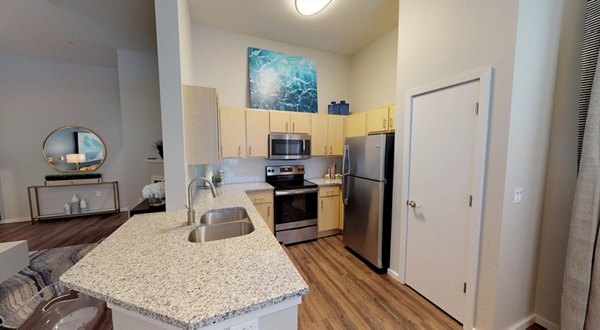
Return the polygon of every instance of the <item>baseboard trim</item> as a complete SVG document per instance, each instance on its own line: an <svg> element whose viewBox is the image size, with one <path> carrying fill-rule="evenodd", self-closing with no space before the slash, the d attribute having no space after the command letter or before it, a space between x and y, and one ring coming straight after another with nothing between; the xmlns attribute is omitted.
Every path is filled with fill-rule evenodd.
<svg viewBox="0 0 600 330"><path fill-rule="evenodd" d="M542 326L548 330L559 330L559 326L548 320L536 314L531 314L514 325L508 329L515 330L526 330L528 327L537 323L537 324Z"/></svg>
<svg viewBox="0 0 600 330"><path fill-rule="evenodd" d="M531 314L515 324L508 329L513 330L525 330L530 326L535 324L536 322L536 316L535 314Z"/></svg>
<svg viewBox="0 0 600 330"><path fill-rule="evenodd" d="M0 220L0 224L14 223L23 222L29 222L32 220L29 218L9 218L11 219L6 219Z"/></svg>
<svg viewBox="0 0 600 330"><path fill-rule="evenodd" d="M559 325L556 324L538 315L536 315L536 323L544 327L548 330L558 330L560 329Z"/></svg>
<svg viewBox="0 0 600 330"><path fill-rule="evenodd" d="M399 282L404 284L404 283L401 277L398 273L393 270L388 268L387 273L387 274L395 280Z"/></svg>

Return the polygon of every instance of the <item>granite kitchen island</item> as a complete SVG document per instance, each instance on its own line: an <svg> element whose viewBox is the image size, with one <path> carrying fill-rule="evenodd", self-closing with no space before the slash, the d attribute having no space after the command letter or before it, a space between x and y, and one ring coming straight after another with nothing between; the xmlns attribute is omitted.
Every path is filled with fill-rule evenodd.
<svg viewBox="0 0 600 330"><path fill-rule="evenodd" d="M301 297L308 292L308 287L247 196L246 191L273 190L270 185L263 183L230 185L218 189L220 195L214 199L208 190L197 191L194 206L198 218L208 210L236 207L245 208L255 229L252 233L242 236L203 243L192 243L188 241L188 236L193 227L186 224L186 211L146 214L133 217L100 244L59 279L65 286L105 301L112 310L115 329L137 326L160 329L178 328L189 329L225 329L248 322L259 324L261 329L270 328L297 328L297 305L301 303Z"/></svg>

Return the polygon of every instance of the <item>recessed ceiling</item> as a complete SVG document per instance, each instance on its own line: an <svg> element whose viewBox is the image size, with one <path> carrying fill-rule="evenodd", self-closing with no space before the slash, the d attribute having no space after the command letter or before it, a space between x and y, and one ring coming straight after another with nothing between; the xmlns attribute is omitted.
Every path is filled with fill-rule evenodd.
<svg viewBox="0 0 600 330"><path fill-rule="evenodd" d="M268 39L336 53L346 55L352 55L394 28L398 25L398 0L334 0L321 12L313 16L300 16L295 8L294 0L189 0L192 23Z"/></svg>
<svg viewBox="0 0 600 330"><path fill-rule="evenodd" d="M152 53L156 53L156 40L154 6L154 1L148 0L2 0L2 8L0 12L0 52L14 55L38 57L85 64L109 66L116 66L116 49L124 49Z"/></svg>

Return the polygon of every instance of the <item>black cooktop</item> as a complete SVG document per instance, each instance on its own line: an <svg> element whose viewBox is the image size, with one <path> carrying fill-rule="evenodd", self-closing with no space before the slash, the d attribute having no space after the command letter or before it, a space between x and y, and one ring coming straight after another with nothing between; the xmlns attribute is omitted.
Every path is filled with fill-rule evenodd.
<svg viewBox="0 0 600 330"><path fill-rule="evenodd" d="M300 179L302 180L289 180L271 181L267 180L267 182L275 188L275 190L290 190L299 189L316 188L319 186L318 185L307 180L306 180Z"/></svg>

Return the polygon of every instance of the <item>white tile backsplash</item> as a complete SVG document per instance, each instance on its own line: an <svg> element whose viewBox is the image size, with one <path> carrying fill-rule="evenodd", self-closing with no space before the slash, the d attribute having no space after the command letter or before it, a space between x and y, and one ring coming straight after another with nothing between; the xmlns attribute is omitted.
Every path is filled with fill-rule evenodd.
<svg viewBox="0 0 600 330"><path fill-rule="evenodd" d="M193 177L204 174L206 170L206 166L211 166L215 175L217 174L219 169L224 169L224 184L235 183L260 182L265 181L265 167L276 165L298 165L300 164L305 166L305 178L322 178L324 175L329 164L333 162L337 164L337 173L341 172L341 167L342 157L314 157L306 160L290 161L280 161L264 159L228 159L222 160L219 164L190 166L188 172L192 178Z"/></svg>

